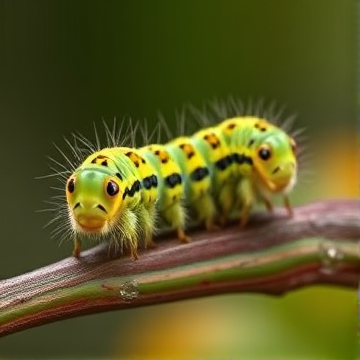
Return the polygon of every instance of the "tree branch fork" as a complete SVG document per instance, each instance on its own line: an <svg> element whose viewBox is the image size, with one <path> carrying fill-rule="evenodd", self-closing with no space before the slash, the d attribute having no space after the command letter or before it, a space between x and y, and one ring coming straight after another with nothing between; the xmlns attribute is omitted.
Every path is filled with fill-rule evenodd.
<svg viewBox="0 0 360 360"><path fill-rule="evenodd" d="M50 265L16 277L0 281L0 336L59 320L91 313L134 307L231 292L252 292L279 295L298 288L315 284L323 284L355 288L359 285L360 267L360 201L351 199L338 199L311 203L295 208L293 217L289 218L283 209L277 209L271 214L257 212L252 215L248 226L244 229L235 223L220 231L208 232L200 229L194 230L191 243L181 244L172 233L158 239L156 248L140 251L140 260L134 261L128 256L120 256L110 253L105 246L98 246L83 252L79 259L70 257Z"/></svg>

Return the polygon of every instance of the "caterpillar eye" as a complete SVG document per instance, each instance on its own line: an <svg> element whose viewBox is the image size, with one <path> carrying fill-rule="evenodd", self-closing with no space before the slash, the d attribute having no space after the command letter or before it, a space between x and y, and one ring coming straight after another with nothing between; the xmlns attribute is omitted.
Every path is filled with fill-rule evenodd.
<svg viewBox="0 0 360 360"><path fill-rule="evenodd" d="M69 179L69 180L67 184L67 190L69 193L73 193L75 189L75 180L76 179L73 178Z"/></svg>
<svg viewBox="0 0 360 360"><path fill-rule="evenodd" d="M117 183L111 180L111 181L108 182L106 190L108 195L111 196L115 196L119 191L119 187Z"/></svg>
<svg viewBox="0 0 360 360"><path fill-rule="evenodd" d="M258 154L258 156L263 160L265 161L269 159L271 156L271 152L269 147L267 146L263 146L259 149Z"/></svg>

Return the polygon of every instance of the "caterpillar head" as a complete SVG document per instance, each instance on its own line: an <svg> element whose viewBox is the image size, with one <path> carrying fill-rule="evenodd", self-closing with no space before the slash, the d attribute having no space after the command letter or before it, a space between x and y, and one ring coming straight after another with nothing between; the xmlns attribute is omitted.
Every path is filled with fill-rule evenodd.
<svg viewBox="0 0 360 360"><path fill-rule="evenodd" d="M121 183L119 179L104 169L94 165L76 171L68 180L66 186L66 195L71 222L75 231L89 234L104 233L109 230L109 222L114 219L115 215L121 206L123 201L123 193L121 190Z"/></svg>
<svg viewBox="0 0 360 360"><path fill-rule="evenodd" d="M256 182L261 187L273 193L286 193L290 192L296 183L297 171L296 145L293 138L292 138L279 128L274 127L260 138L260 141L256 141L256 145L253 149L253 154L252 158L253 162L254 175Z"/></svg>

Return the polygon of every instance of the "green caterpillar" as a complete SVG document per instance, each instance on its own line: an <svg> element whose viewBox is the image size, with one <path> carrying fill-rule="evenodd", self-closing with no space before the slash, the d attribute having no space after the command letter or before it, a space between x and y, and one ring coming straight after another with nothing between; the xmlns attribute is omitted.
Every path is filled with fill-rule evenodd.
<svg viewBox="0 0 360 360"><path fill-rule="evenodd" d="M100 241L109 241L118 246L128 248L133 259L137 259L139 244L144 240L147 246L154 246L153 236L156 232L158 220L164 221L177 231L178 239L185 243L192 240L186 232L188 214L202 222L208 230L213 230L225 225L235 210L240 214L240 222L242 226L246 225L253 204L258 200L262 201L270 212L272 208L272 194L282 194L288 214L292 214L288 195L296 184L298 169L298 159L295 140L283 129L260 115L249 116L245 114L241 116L224 116L223 120L212 126L203 128L189 136L181 136L171 140L164 144L149 144L142 147L127 147L117 146L114 134L107 128L107 137L113 140L114 145L90 153L66 180L66 203L63 208L71 225L69 231L74 241L73 256L80 257L82 239L88 238ZM83 137L75 135L75 140L87 148L93 149L91 143ZM78 143L72 149L77 159L81 159Z"/></svg>

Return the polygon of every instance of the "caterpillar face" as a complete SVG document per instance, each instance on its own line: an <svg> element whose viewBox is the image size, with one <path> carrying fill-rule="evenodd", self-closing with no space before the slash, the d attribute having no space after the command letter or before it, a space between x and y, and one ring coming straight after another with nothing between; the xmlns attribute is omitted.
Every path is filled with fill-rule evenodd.
<svg viewBox="0 0 360 360"><path fill-rule="evenodd" d="M279 129L275 129L277 130L269 132L268 136L262 138L262 141L254 146L253 153L251 158L253 162L254 174L257 182L263 187L273 193L283 192L285 193L291 191L296 182L297 172L297 162L295 150L295 141L285 133Z"/></svg>
<svg viewBox="0 0 360 360"><path fill-rule="evenodd" d="M93 168L89 167L86 169L81 169L75 172L68 180L66 186L66 195L68 206L74 229L79 232L90 233L103 233L108 231L108 223L114 218L116 213L120 208L123 201L123 193L121 190L121 183L118 178L97 167Z"/></svg>

